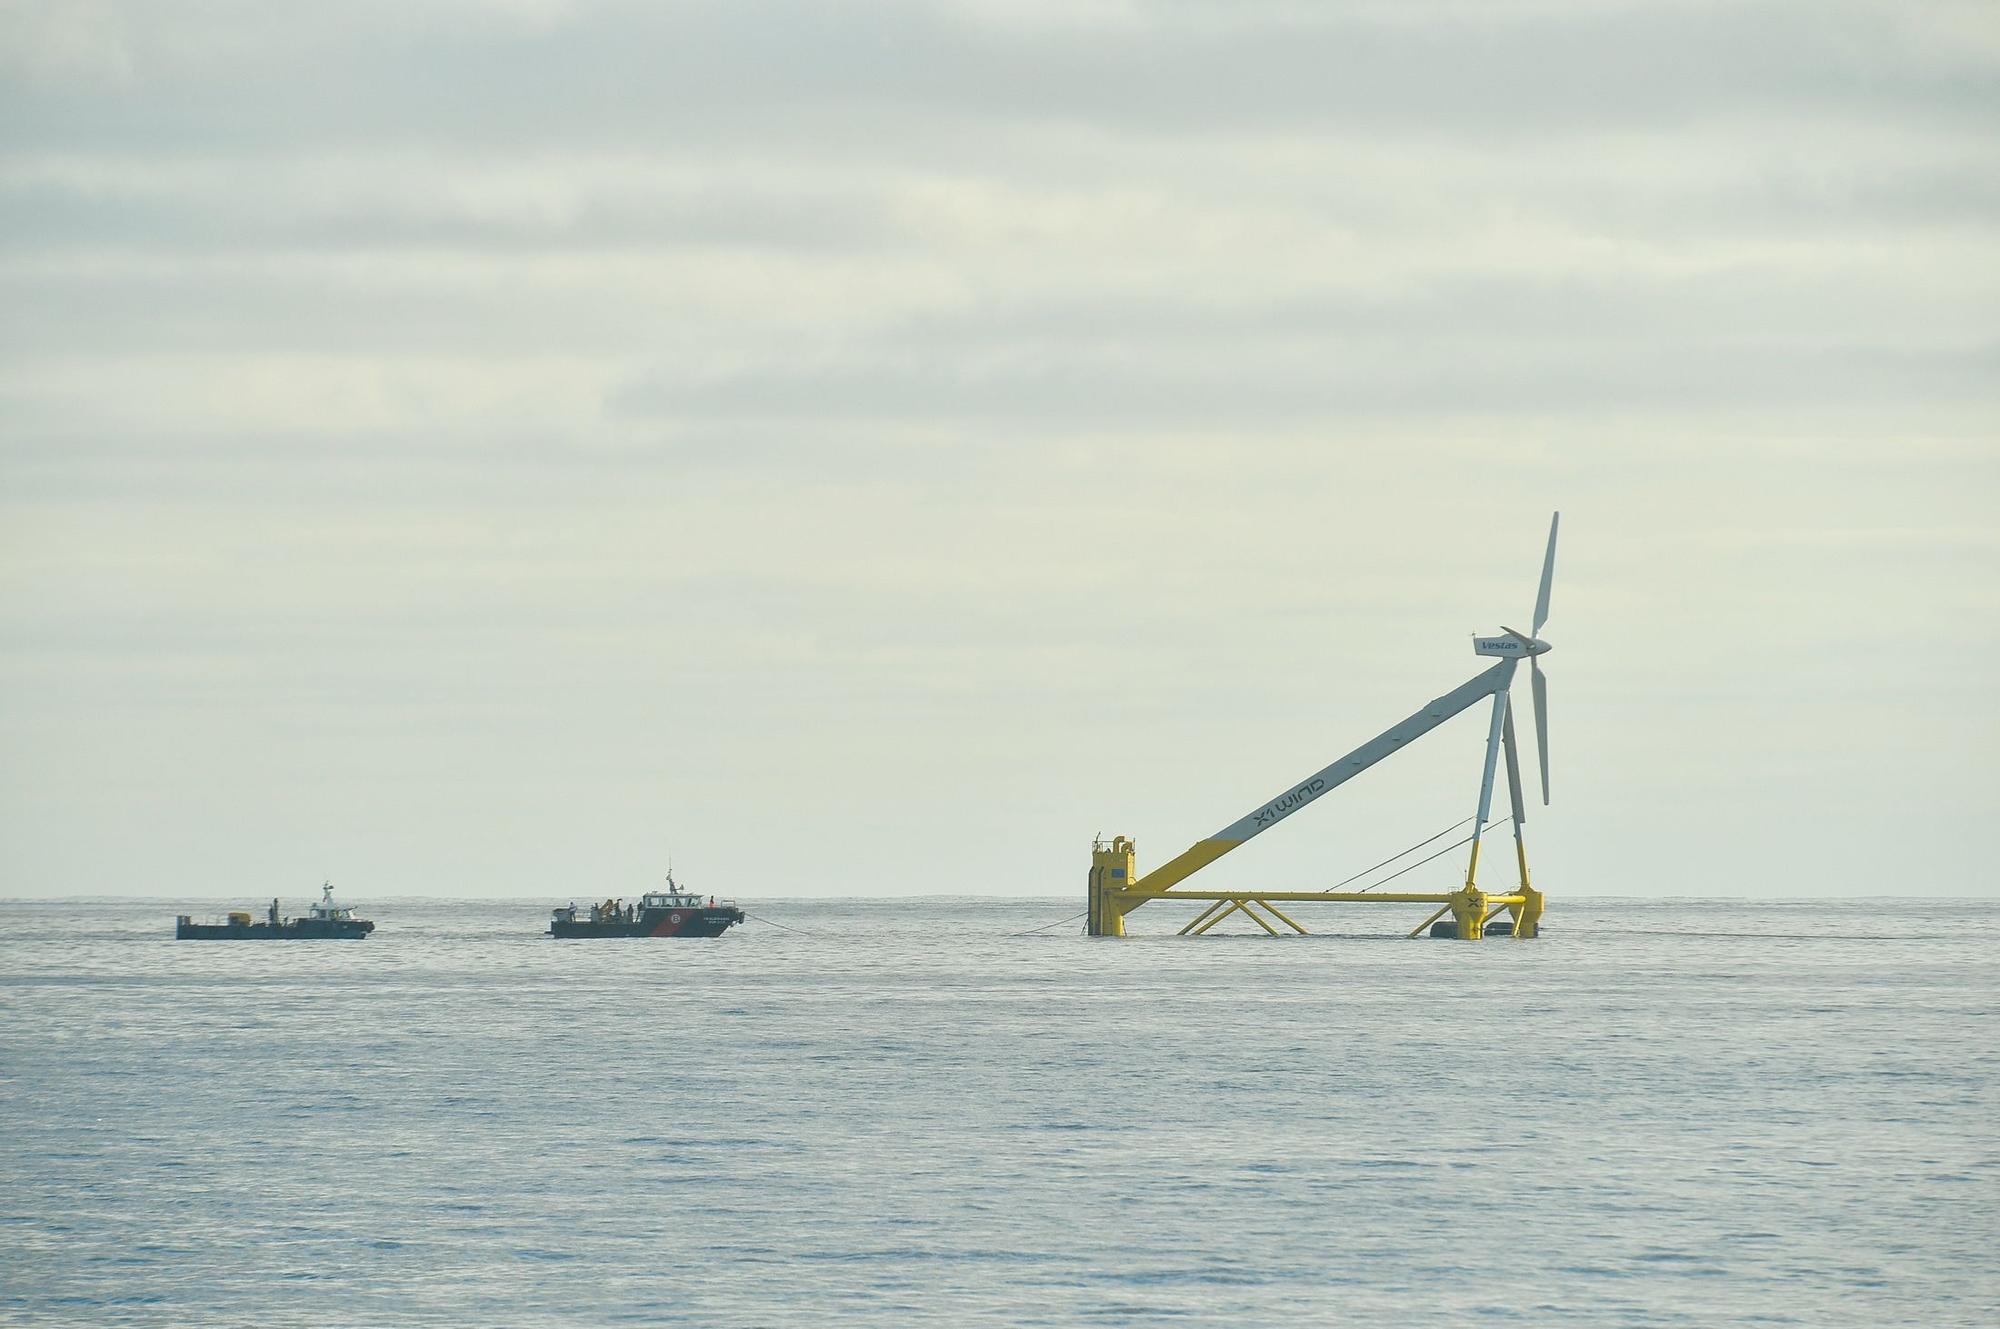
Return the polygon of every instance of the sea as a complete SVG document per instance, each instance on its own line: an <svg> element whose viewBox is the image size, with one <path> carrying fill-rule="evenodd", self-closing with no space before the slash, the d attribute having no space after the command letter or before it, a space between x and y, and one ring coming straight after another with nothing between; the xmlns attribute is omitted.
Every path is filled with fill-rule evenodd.
<svg viewBox="0 0 2000 1329"><path fill-rule="evenodd" d="M1148 905L1124 941L1080 936L1081 899L757 900L747 923L715 941L554 941L543 935L552 901L354 900L379 927L365 942L175 943L173 917L261 905L253 899L0 902L0 1324L33 1326L1190 1325L1992 1326L2000 1323L2000 950L1981 901L1635 901L1552 897L1540 940L1408 941L1417 906L1301 907L1307 937L1237 930L1179 939L1185 909Z"/></svg>

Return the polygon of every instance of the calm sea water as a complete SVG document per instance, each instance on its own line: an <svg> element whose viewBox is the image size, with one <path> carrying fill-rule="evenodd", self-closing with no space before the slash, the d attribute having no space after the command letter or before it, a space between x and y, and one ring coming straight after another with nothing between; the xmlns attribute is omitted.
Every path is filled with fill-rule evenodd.
<svg viewBox="0 0 2000 1329"><path fill-rule="evenodd" d="M25 1325L1196 1324L1989 1325L2000 1322L2000 956L1976 904L1628 904L1556 899L1541 942L1405 942L1385 935L1413 910L1312 915L1348 935L1089 941L1073 931L1008 936L1081 907L1062 901L751 902L762 918L711 942L550 942L538 903L368 901L381 930L365 943L174 943L171 916L245 901L0 903L0 1321ZM1180 917L1146 909L1134 929L1169 933Z"/></svg>

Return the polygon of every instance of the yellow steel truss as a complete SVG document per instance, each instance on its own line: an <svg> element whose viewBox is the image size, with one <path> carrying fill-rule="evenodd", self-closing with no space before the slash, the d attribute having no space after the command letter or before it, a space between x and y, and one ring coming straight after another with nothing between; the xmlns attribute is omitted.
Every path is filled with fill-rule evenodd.
<svg viewBox="0 0 2000 1329"><path fill-rule="evenodd" d="M1483 940L1488 926L1505 913L1513 918L1512 936L1534 938L1543 904L1541 893L1529 886L1504 893L1490 893L1473 887L1451 892L1227 891L1136 888L1103 891L1092 912L1102 918L1101 935L1124 936L1124 916L1147 903L1182 901L1201 903L1205 906L1177 931L1180 936L1202 936L1234 913L1242 913L1270 935L1281 935L1266 915L1301 935L1309 930L1274 903L1393 904L1433 904L1438 907L1407 935L1415 938L1448 914L1453 915L1460 940Z"/></svg>

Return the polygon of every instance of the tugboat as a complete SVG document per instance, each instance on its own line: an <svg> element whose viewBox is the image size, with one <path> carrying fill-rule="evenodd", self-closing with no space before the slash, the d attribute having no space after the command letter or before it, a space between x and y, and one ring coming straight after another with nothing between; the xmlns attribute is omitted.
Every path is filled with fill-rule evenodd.
<svg viewBox="0 0 2000 1329"><path fill-rule="evenodd" d="M719 936L730 926L743 922L746 914L732 903L685 892L668 872L666 891L647 892L635 906L613 899L581 908L574 904L554 909L548 935L557 938L609 937L667 937L710 938Z"/></svg>
<svg viewBox="0 0 2000 1329"><path fill-rule="evenodd" d="M332 899L332 888L329 882L323 884L323 899L310 905L306 916L280 921L279 900L273 899L264 922L254 922L248 911L231 911L224 923L195 923L189 915L177 916L176 939L363 939L375 929L373 921L354 918L351 907L336 905Z"/></svg>

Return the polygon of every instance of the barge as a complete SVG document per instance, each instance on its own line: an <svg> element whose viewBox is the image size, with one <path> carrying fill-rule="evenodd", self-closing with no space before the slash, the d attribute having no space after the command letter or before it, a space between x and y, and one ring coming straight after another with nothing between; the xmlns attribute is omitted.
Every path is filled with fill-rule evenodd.
<svg viewBox="0 0 2000 1329"><path fill-rule="evenodd" d="M323 883L321 900L311 904L305 916L281 921L279 901L273 898L264 921L254 921L249 911L230 911L225 922L197 924L190 915L179 915L176 922L176 939L237 940L362 939L376 928L372 921L354 918L352 908L335 904L330 883Z"/></svg>

